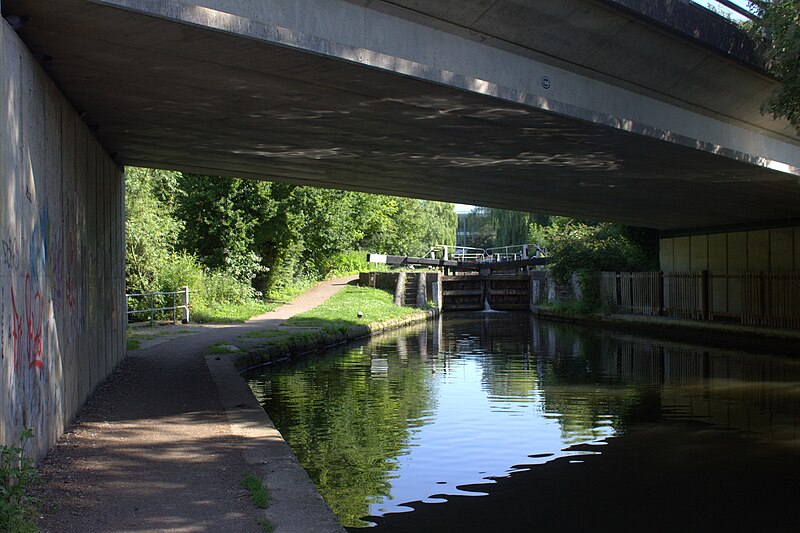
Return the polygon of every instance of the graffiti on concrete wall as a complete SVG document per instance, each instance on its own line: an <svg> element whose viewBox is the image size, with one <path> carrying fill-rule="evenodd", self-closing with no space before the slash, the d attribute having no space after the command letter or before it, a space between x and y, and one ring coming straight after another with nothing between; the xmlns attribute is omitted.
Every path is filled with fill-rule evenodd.
<svg viewBox="0 0 800 533"><path fill-rule="evenodd" d="M12 236L8 236L0 242L0 246L2 262L2 266L7 270L13 272L17 271L19 268L19 249L16 237Z"/></svg>
<svg viewBox="0 0 800 533"><path fill-rule="evenodd" d="M0 73L0 90L28 82L29 88L18 99L0 98L0 114L8 119L0 121L0 324L0 444L12 442L23 428L33 428L36 435L33 456L41 459L86 398L113 367L105 361L118 361L122 354L119 335L125 335L121 324L111 323L115 316L113 306L124 290L121 245L119 250L95 249L119 233L121 228L98 223L86 225L82 221L93 220L96 212L123 224L121 189L96 188L106 171L118 172L104 154L66 100L54 90L43 89L39 82L49 83L34 60L28 61L17 35L0 27L0 62L13 58L16 79L7 70ZM41 139L63 139L64 145L46 146ZM52 110L55 120L43 120L42 110ZM26 99L44 98L44 105L31 105ZM112 253L113 261L99 261ZM114 348L111 354L105 352L107 346Z"/></svg>
<svg viewBox="0 0 800 533"><path fill-rule="evenodd" d="M45 306L41 291L36 288L32 282L30 274L25 274L24 291L20 308L24 310L22 316L18 310L17 303L13 287L11 293L13 325L12 330L12 336L14 356L14 370L19 370L21 365L28 369L42 369L44 365L43 356L43 347L42 343Z"/></svg>

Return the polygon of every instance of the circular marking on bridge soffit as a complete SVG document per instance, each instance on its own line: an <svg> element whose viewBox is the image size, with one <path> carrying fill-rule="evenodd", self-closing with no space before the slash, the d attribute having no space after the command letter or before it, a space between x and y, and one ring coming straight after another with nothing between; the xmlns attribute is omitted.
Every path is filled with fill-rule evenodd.
<svg viewBox="0 0 800 533"><path fill-rule="evenodd" d="M551 85L551 81L549 77L547 76L542 76L540 80L541 87L542 86L545 90L550 89Z"/></svg>

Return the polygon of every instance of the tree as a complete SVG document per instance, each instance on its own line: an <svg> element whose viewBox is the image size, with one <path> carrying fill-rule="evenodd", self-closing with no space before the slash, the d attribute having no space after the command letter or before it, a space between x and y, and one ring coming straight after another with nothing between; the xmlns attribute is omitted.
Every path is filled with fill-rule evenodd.
<svg viewBox="0 0 800 533"><path fill-rule="evenodd" d="M168 206L175 199L178 173L158 170L127 167L125 184L126 234L126 290L131 293L158 291L159 275L174 256L178 235L184 224L173 216Z"/></svg>
<svg viewBox="0 0 800 533"><path fill-rule="evenodd" d="M586 223L566 217L551 217L550 224L546 226L535 224L530 225L529 240L546 248L552 260L550 268L557 280L565 283L574 272L589 271L639 271L656 269L658 260L652 249L643 246L629 236L636 232L627 227L609 223Z"/></svg>
<svg viewBox="0 0 800 533"><path fill-rule="evenodd" d="M456 231L458 220L454 204L431 201L420 201L422 214L426 223L423 229L422 242L425 246L442 245L455 245Z"/></svg>
<svg viewBox="0 0 800 533"><path fill-rule="evenodd" d="M750 4L758 18L751 23L751 34L764 43L766 66L771 74L781 81L782 85L763 106L763 110L772 113L775 118L784 117L800 132L800 0L751 0Z"/></svg>
<svg viewBox="0 0 800 533"><path fill-rule="evenodd" d="M532 218L530 213L524 212L500 209L490 209L490 215L495 223L496 231L495 246L506 246L523 244L527 242L528 230Z"/></svg>
<svg viewBox="0 0 800 533"><path fill-rule="evenodd" d="M180 247L190 253L196 254L207 268L222 270L240 281L250 282L255 275L264 269L262 258L255 249L254 231L258 220L269 218L275 208L269 200L270 184L262 181L183 174L178 181L183 193L176 202L175 215L185 222L180 235Z"/></svg>
<svg viewBox="0 0 800 533"><path fill-rule="evenodd" d="M167 273L173 286L178 270L170 266L177 263L192 266L215 282L227 278L231 283L218 285L234 289L242 295L242 284L265 293L304 281L315 281L340 266L343 257L353 257L353 252L366 249L391 254L421 255L433 244L452 244L455 237L456 217L453 204L252 180L129 168L128 195L128 236L129 282L136 281L137 291L155 290L158 276Z"/></svg>

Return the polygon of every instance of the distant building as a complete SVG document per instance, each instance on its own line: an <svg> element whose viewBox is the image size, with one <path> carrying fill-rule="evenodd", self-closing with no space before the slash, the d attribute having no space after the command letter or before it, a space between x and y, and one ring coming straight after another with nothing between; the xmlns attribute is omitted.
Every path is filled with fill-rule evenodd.
<svg viewBox="0 0 800 533"><path fill-rule="evenodd" d="M493 233L491 226L490 211L485 208L476 208L472 211L467 213L457 213L458 221L456 236L456 246L460 246L482 248L492 245Z"/></svg>

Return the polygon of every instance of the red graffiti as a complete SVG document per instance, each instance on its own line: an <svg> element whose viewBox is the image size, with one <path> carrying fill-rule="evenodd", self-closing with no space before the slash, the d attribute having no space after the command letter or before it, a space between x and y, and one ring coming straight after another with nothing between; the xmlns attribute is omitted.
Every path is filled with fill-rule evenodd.
<svg viewBox="0 0 800 533"><path fill-rule="evenodd" d="M43 356L43 333L44 301L39 290L34 293L31 284L30 274L26 274L24 296L24 321L19 318L13 287L11 288L12 314L13 323L11 332L13 343L15 368L17 368L22 355L27 359L28 369L35 368L42 369L44 365Z"/></svg>

